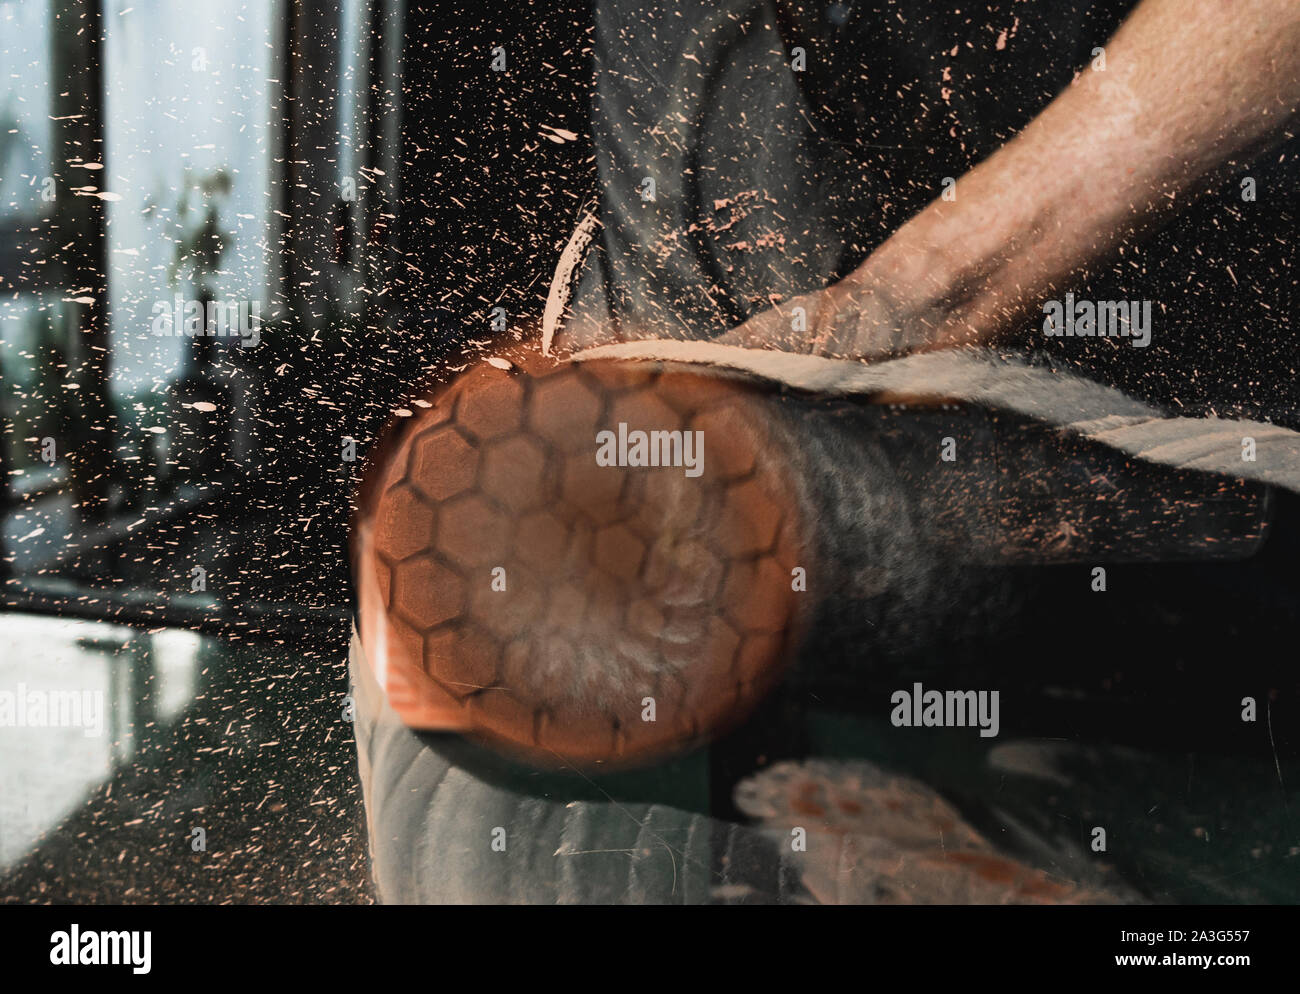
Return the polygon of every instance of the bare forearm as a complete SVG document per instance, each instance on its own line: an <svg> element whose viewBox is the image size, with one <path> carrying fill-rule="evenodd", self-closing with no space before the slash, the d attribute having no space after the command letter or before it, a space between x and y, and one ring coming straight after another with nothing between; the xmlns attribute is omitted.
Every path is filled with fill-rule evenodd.
<svg viewBox="0 0 1300 994"><path fill-rule="evenodd" d="M870 327L851 330L854 312L868 325L913 322L908 341L893 344L911 349L987 341L1027 311L1041 305L1070 274L1113 252L1120 243L1199 193L1206 177L1224 164L1267 141L1293 121L1300 103L1300 3L1295 0L1144 0L1105 47L1105 70L1087 69L1016 138L957 182L955 201L937 200L903 227L833 291L837 319L820 329L827 351L845 351L856 338L859 353L869 354Z"/></svg>

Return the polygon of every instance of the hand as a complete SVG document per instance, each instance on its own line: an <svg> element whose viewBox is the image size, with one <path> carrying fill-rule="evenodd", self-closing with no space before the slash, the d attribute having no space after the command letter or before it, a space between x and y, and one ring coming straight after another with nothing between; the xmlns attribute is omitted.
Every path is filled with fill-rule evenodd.
<svg viewBox="0 0 1300 994"><path fill-rule="evenodd" d="M848 277L825 288L778 303L716 340L724 344L772 349L837 358L876 361L926 349L955 344L962 339L959 300L942 253L910 248L910 234L906 226Z"/></svg>

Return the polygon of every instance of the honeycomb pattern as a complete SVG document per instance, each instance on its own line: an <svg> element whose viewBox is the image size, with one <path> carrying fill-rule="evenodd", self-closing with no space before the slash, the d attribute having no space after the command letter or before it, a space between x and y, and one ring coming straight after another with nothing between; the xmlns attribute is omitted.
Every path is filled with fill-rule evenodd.
<svg viewBox="0 0 1300 994"><path fill-rule="evenodd" d="M386 626L390 702L413 725L429 724L428 716L541 764L639 761L696 744L744 716L777 679L799 628L799 595L791 591L791 569L802 562L797 505L758 395L734 383L658 364L561 364L526 351L506 371L483 361L434 391L378 464L359 567L371 570ZM702 431L703 472L690 478L681 466L643 467L597 465L597 432L618 430L621 421L629 430ZM655 721L645 721L644 698L654 698Z"/></svg>

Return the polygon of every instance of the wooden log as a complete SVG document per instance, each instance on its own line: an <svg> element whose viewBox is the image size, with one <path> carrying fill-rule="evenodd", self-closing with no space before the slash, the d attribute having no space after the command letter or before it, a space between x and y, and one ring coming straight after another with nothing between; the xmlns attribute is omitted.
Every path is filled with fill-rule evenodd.
<svg viewBox="0 0 1300 994"><path fill-rule="evenodd" d="M529 344L470 362L459 374L424 391L375 451L368 465L354 535L362 642L391 705L412 728L457 730L540 765L635 764L698 745L750 714L805 645L853 642L893 647L970 613L976 598L963 567L1032 562L1096 562L1232 558L1251 554L1266 534L1267 492L1258 484L1147 462L1021 413L913 396L907 404L872 403L869 395L791 390L734 370L672 361L599 358L578 363L556 361Z"/></svg>

